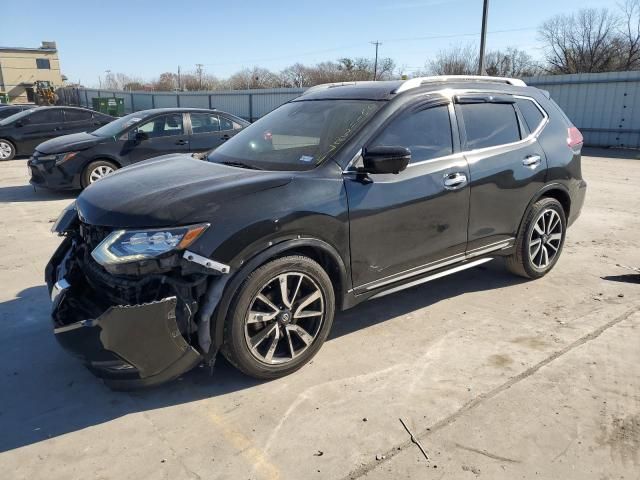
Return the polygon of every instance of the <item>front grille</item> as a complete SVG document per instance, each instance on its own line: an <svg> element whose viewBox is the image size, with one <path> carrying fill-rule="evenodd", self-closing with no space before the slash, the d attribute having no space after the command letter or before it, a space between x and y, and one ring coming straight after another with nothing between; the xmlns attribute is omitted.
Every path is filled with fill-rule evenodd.
<svg viewBox="0 0 640 480"><path fill-rule="evenodd" d="M88 224L81 222L80 225L80 231L79 229L80 236L85 244L92 250L98 246L112 231L112 229L105 227L96 226Z"/></svg>
<svg viewBox="0 0 640 480"><path fill-rule="evenodd" d="M44 183L44 178L40 172L36 167L32 166L30 168L32 181L36 182L37 183Z"/></svg>

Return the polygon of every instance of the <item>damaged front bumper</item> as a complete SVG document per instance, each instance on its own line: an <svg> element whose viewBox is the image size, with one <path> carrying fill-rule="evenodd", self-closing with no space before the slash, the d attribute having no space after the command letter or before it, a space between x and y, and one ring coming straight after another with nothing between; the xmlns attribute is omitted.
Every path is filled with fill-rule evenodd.
<svg viewBox="0 0 640 480"><path fill-rule="evenodd" d="M201 273L192 273L185 278L173 278L168 274L148 275L138 278L122 278L110 275L91 261L86 248L67 236L47 266L45 274L52 301L52 317L56 339L65 349L78 358L95 374L103 379L111 388L123 390L160 384L175 378L199 364L208 354L197 343L202 334L198 329L197 313L201 302L210 285L217 278ZM209 326L207 317L206 327L208 335Z"/></svg>

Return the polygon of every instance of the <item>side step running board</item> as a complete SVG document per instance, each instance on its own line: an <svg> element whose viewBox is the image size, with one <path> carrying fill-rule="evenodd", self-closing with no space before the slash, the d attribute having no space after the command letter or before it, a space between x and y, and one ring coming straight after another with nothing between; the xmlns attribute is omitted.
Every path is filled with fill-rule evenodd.
<svg viewBox="0 0 640 480"><path fill-rule="evenodd" d="M476 260L426 277L383 291L372 296L371 299L381 297L424 283L449 275L461 271L468 269L493 260L493 256Z"/></svg>

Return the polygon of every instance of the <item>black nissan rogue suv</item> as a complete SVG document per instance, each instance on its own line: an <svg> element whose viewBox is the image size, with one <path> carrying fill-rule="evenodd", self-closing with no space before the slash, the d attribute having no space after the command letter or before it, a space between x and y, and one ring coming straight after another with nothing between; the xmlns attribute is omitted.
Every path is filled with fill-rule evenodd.
<svg viewBox="0 0 640 480"><path fill-rule="evenodd" d="M559 260L568 226L579 216L587 188L581 174L581 134L546 93L515 79L453 76L419 78L403 81L332 84L315 87L260 119L201 160L185 154L168 155L120 170L88 187L60 216L53 229L65 237L46 269L56 339L115 389L156 384L174 378L202 362L212 365L219 351L245 374L264 379L286 375L300 368L317 353L329 333L336 311L501 257L512 272L533 280L546 274Z"/></svg>

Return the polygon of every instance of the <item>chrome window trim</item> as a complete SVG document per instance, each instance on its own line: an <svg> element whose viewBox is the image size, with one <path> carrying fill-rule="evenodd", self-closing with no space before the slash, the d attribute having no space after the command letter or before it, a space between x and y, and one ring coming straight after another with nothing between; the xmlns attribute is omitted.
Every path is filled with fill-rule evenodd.
<svg viewBox="0 0 640 480"><path fill-rule="evenodd" d="M476 149L466 150L462 149L458 152L448 155L420 161L415 163L410 163L407 168L424 164L428 162L436 161L446 159L454 159L458 157L463 157L469 153L483 153L502 148L509 148L526 144L536 140L543 130L549 124L549 116L545 109L540 105L538 101L531 97L526 95L506 93L515 98L520 98L532 101L544 116L543 120L533 132L530 132L528 136L515 142ZM504 93L504 92L481 89L457 90L445 89L430 92L427 94L439 94L452 99L454 95L470 93ZM352 168L357 161L362 158L363 148L362 146L352 158L342 172L343 174L350 173L357 173L357 170Z"/></svg>
<svg viewBox="0 0 640 480"><path fill-rule="evenodd" d="M460 150L464 153L476 154L478 153L482 154L496 149L516 147L535 141L545 127L549 122L549 117L545 110L541 108L538 102L534 99L523 95L507 94L515 98L522 98L532 100L541 111L545 117L544 121L532 132L526 137L514 142L475 149L467 150ZM464 93L497 93L483 90L479 90L475 91L469 90Z"/></svg>
<svg viewBox="0 0 640 480"><path fill-rule="evenodd" d="M530 133L530 136L535 134L536 138L549 121L549 116L545 109L537 102L534 98L522 95L513 95L514 98L518 98L526 100L532 101L534 104L543 115L543 119L538 125L534 131Z"/></svg>

